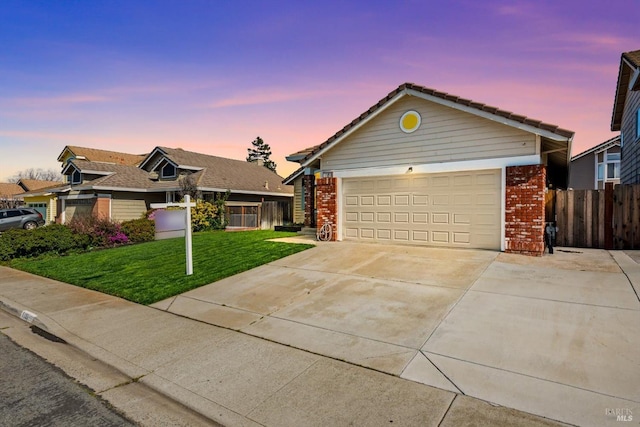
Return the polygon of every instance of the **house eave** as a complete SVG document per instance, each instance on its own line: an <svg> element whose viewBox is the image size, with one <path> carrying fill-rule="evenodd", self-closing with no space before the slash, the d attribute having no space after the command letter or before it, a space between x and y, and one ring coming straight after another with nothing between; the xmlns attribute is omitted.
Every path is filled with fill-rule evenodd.
<svg viewBox="0 0 640 427"><path fill-rule="evenodd" d="M418 97L426 100L435 103L487 119L501 124L522 130L558 142L568 142L572 140L573 136L568 137L523 123L513 120L481 110L427 94L411 90L410 95Z"/></svg>
<svg viewBox="0 0 640 427"><path fill-rule="evenodd" d="M349 136L386 110L397 101L408 94L408 89L405 88L399 92L384 104L377 109L337 138L314 154L306 160L300 163L302 167L307 167L320 157L327 151L337 145Z"/></svg>

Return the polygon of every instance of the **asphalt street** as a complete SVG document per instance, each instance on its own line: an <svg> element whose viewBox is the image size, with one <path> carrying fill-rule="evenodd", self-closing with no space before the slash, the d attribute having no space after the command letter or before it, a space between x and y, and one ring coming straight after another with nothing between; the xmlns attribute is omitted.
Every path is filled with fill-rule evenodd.
<svg viewBox="0 0 640 427"><path fill-rule="evenodd" d="M58 426L131 426L135 425L111 408L101 399L93 394L88 388L77 383L60 369L52 365L37 355L13 342L0 332L0 426L37 426L41 425Z"/></svg>

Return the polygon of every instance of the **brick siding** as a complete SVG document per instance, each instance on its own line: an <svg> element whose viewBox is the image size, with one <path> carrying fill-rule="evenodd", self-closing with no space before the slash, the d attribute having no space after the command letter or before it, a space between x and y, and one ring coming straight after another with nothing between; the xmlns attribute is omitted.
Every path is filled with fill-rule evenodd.
<svg viewBox="0 0 640 427"><path fill-rule="evenodd" d="M111 199L109 198L100 197L96 199L92 211L93 216L100 218L110 219L110 209Z"/></svg>
<svg viewBox="0 0 640 427"><path fill-rule="evenodd" d="M529 165L527 166L506 167L505 233L505 252L537 256L542 256L544 252L545 202L546 170L545 165Z"/></svg>
<svg viewBox="0 0 640 427"><path fill-rule="evenodd" d="M314 212L315 208L314 197L315 175L303 175L304 196L305 200L304 217L304 227L311 227L315 225L315 219Z"/></svg>
<svg viewBox="0 0 640 427"><path fill-rule="evenodd" d="M337 178L321 178L316 181L317 197L317 230L319 231L324 224L328 223L332 225L332 236L331 240L335 242L337 235Z"/></svg>

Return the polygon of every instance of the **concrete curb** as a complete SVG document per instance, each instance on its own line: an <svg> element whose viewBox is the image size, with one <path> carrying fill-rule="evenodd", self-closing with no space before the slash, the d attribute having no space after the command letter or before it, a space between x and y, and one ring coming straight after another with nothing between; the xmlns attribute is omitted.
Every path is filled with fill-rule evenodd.
<svg viewBox="0 0 640 427"><path fill-rule="evenodd" d="M133 382L139 382L170 400L176 402L192 411L213 422L231 426L257 426L260 425L243 416L210 400L197 395L153 373L131 363L67 331L47 316L27 309L19 304L4 297L0 302L0 309L30 325L43 331L48 335L47 339L70 345L123 375ZM49 319L50 328L45 322Z"/></svg>

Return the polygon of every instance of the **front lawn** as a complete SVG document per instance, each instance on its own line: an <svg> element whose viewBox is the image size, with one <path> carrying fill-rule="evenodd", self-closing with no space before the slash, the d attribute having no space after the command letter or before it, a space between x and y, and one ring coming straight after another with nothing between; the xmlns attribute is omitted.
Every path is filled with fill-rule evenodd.
<svg viewBox="0 0 640 427"><path fill-rule="evenodd" d="M64 282L110 294L143 304L150 304L273 261L312 247L307 244L293 244L266 241L274 238L295 236L295 233L268 231L228 232L216 231L193 234L193 276L185 276L185 246L183 238L157 241L74 255L36 259L16 259L10 262L11 267Z"/></svg>

